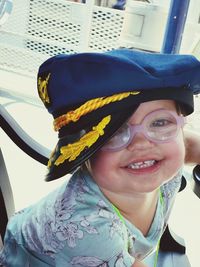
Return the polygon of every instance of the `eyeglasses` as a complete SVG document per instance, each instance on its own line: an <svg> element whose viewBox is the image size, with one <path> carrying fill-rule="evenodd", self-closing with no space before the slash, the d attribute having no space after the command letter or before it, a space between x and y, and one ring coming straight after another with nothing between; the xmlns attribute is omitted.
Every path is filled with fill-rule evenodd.
<svg viewBox="0 0 200 267"><path fill-rule="evenodd" d="M163 109L158 109L146 115L143 120L141 124L132 125L126 122L115 134L102 148L102 150L109 151L118 151L123 149L129 145L132 141L134 137L137 133L141 133L149 140L155 143L162 143L169 142L177 136L180 129L185 123L185 119L182 115L178 116L176 112L171 111Z"/></svg>

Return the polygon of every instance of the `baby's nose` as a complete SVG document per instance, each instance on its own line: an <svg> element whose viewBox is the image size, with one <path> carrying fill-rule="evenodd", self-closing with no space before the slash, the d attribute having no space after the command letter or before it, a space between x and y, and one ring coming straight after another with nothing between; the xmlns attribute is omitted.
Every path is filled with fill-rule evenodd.
<svg viewBox="0 0 200 267"><path fill-rule="evenodd" d="M127 148L127 149L131 151L136 150L141 150L141 149L143 150L151 148L154 146L153 142L147 139L143 133L136 133L132 139L130 143Z"/></svg>

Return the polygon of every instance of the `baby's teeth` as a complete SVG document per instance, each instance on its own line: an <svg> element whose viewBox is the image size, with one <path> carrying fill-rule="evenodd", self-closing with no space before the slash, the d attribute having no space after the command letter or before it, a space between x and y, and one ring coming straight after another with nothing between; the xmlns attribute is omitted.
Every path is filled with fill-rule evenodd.
<svg viewBox="0 0 200 267"><path fill-rule="evenodd" d="M151 160L147 161L144 161L145 164L153 165L155 162L155 160Z"/></svg>
<svg viewBox="0 0 200 267"><path fill-rule="evenodd" d="M148 167L152 166L155 162L155 160L147 160L149 161L139 162L133 163L128 166L128 167L132 169L136 169Z"/></svg>

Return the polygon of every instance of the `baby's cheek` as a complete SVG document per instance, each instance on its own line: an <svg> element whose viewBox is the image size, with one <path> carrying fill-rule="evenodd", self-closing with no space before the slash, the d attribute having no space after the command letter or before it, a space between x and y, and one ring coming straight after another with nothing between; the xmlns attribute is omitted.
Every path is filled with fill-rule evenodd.
<svg viewBox="0 0 200 267"><path fill-rule="evenodd" d="M106 153L100 150L90 159L90 163L93 174L100 173L104 174L103 173L107 172L107 171L111 166L112 161L112 157L110 157L108 153Z"/></svg>
<svg viewBox="0 0 200 267"><path fill-rule="evenodd" d="M174 142L173 145L168 147L168 152L166 153L166 157L171 167L172 168L176 170L183 166L185 157L185 148L184 143L181 139L179 142Z"/></svg>
<svg viewBox="0 0 200 267"><path fill-rule="evenodd" d="M162 170L163 183L165 183L172 179L183 166L184 164L184 150L179 151L176 149L172 149L171 152L173 152L168 154L170 155L166 155L166 156Z"/></svg>

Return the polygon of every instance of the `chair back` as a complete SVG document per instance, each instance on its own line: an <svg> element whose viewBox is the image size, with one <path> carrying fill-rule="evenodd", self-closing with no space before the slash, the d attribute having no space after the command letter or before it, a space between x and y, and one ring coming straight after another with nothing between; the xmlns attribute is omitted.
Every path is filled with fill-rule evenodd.
<svg viewBox="0 0 200 267"><path fill-rule="evenodd" d="M15 210L13 195L10 183L9 178L6 167L2 152L0 147L0 215L0 236L3 241L4 237L8 220L13 214Z"/></svg>

